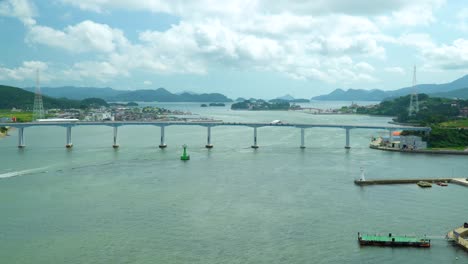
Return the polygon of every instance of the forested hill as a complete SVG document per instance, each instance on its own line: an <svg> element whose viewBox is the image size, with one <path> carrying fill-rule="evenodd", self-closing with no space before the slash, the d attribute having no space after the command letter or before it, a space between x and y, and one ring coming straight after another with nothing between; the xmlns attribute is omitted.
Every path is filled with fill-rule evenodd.
<svg viewBox="0 0 468 264"><path fill-rule="evenodd" d="M14 108L26 110L32 110L34 103L34 93L24 90L20 88L10 86L0 85L0 109L9 109ZM73 100L62 98L51 98L47 96L42 96L44 108L46 109L57 108L63 109L78 108L82 108L90 106L103 105L107 105L106 101L96 98L91 98L80 101L81 100Z"/></svg>
<svg viewBox="0 0 468 264"><path fill-rule="evenodd" d="M468 106L468 100L455 100L443 98L431 97L425 94L418 94L420 111L414 116L409 116L408 112L410 103L410 95L404 96L390 100L383 101L379 104L372 107L361 107L357 108L357 113L365 114L380 115L395 116L397 117L396 121L404 123L408 122L411 123L416 123L424 125L428 125L435 124L455 119L460 115L460 109Z"/></svg>

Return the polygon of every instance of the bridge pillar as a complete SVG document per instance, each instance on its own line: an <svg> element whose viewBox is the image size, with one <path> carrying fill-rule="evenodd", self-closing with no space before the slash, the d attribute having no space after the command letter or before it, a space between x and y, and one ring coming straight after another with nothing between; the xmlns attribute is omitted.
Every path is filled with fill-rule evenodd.
<svg viewBox="0 0 468 264"><path fill-rule="evenodd" d="M260 146L257 145L257 127L254 127L254 143L251 147L255 149L256 149Z"/></svg>
<svg viewBox="0 0 468 264"><path fill-rule="evenodd" d="M168 147L167 146L165 143L165 126L161 126L161 135L159 148L163 149L164 148Z"/></svg>
<svg viewBox="0 0 468 264"><path fill-rule="evenodd" d="M207 141L206 148L210 149L214 147L213 146L211 143L211 126L208 126L207 129Z"/></svg>
<svg viewBox="0 0 468 264"><path fill-rule="evenodd" d="M71 129L72 127L71 126L67 126L66 129L66 148L72 148L73 146L72 142Z"/></svg>
<svg viewBox="0 0 468 264"><path fill-rule="evenodd" d="M113 146L111 146L115 149L119 148L119 144L118 146L117 141L118 128L119 127L115 126L113 128Z"/></svg>
<svg viewBox="0 0 468 264"><path fill-rule="evenodd" d="M24 137L24 127L20 127L18 130L18 148L22 148L26 147Z"/></svg>
<svg viewBox="0 0 468 264"><path fill-rule="evenodd" d="M305 139L304 137L305 133L305 129L303 128L301 128L301 144L300 148L304 149L305 147L306 149L305 144Z"/></svg>
<svg viewBox="0 0 468 264"><path fill-rule="evenodd" d="M350 149L351 148L350 145L350 128L346 128L346 143L345 147L346 149Z"/></svg>

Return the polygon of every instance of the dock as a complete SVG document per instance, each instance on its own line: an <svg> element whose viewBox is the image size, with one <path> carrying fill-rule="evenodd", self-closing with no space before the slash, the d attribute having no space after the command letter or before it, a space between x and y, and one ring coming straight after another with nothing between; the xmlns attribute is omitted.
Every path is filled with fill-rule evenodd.
<svg viewBox="0 0 468 264"><path fill-rule="evenodd" d="M355 180L354 182L355 184L360 186L375 185L381 185L402 184L415 184L421 181L430 182L430 183L445 182L449 183L456 184L468 187L468 181L464 178L415 178L411 179L388 179L366 180Z"/></svg>
<svg viewBox="0 0 468 264"><path fill-rule="evenodd" d="M425 237L401 236L395 236L390 233L388 236L374 235L363 235L358 232L358 241L361 246L378 246L401 247L414 247L427 248L431 246L431 241Z"/></svg>
<svg viewBox="0 0 468 264"><path fill-rule="evenodd" d="M453 241L459 246L465 249L466 250L468 250L468 225L466 222L464 225L451 231L447 234L447 238Z"/></svg>

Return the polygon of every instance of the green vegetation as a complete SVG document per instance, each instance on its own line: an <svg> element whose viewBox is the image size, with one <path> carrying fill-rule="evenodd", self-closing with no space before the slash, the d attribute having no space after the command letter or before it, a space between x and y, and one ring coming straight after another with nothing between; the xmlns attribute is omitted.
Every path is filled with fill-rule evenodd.
<svg viewBox="0 0 468 264"><path fill-rule="evenodd" d="M291 106L289 102L283 102L269 103L262 100L258 100L254 102L253 102L249 100L245 100L247 101L239 102L235 103L231 105L231 109L236 110L289 110Z"/></svg>
<svg viewBox="0 0 468 264"><path fill-rule="evenodd" d="M30 112L33 110L34 100L34 93L15 87L10 86L0 85L0 109L14 109L12 108L21 109L26 112ZM98 108L102 106L108 106L107 102L102 99L96 98L89 98L82 100L72 100L65 98L51 98L46 96L42 96L44 109L77 109ZM28 120L25 116L18 115L17 118L26 118L21 120Z"/></svg>
<svg viewBox="0 0 468 264"><path fill-rule="evenodd" d="M441 127L446 128L468 128L468 119L460 119L458 120L454 120L441 123L440 124Z"/></svg>
<svg viewBox="0 0 468 264"><path fill-rule="evenodd" d="M81 100L80 107L81 109L94 108L107 107L109 106L105 100L98 98L88 98Z"/></svg>
<svg viewBox="0 0 468 264"><path fill-rule="evenodd" d="M372 107L358 107L356 113L377 115L396 116L395 121L402 123L409 123L424 126L430 126L432 130L427 136L423 132L410 131L403 131L402 135L416 135L420 136L428 143L431 148L439 148L464 149L468 144L468 129L462 129L468 127L468 119L464 118L460 120L460 109L468 106L468 100L456 100L441 98L432 98L425 94L418 94L420 111L415 116L409 116L408 113L410 102L410 95L397 98L390 100L384 101L377 105Z"/></svg>
<svg viewBox="0 0 468 264"><path fill-rule="evenodd" d="M410 95L405 96L389 100L383 101L379 104L373 107L357 107L357 113L363 114L396 116L395 121L402 123L414 123L427 126L435 125L444 122L458 119L460 113L459 109L468 106L468 100L454 100L443 98L432 98L425 94L418 94L420 111L415 116L409 116L408 111L410 103Z"/></svg>
<svg viewBox="0 0 468 264"><path fill-rule="evenodd" d="M460 149L464 149L468 144L468 130L464 129L452 129L442 128L438 126L433 126L431 133L426 135L422 132L410 131L403 131L401 135L417 135L422 137L422 139L428 142L431 148L441 148Z"/></svg>
<svg viewBox="0 0 468 264"><path fill-rule="evenodd" d="M15 112L8 110L1 110L0 108L0 118L5 117L7 117L11 119L12 117L16 117L18 123L19 122L28 122L32 121L32 113L31 111L27 112Z"/></svg>

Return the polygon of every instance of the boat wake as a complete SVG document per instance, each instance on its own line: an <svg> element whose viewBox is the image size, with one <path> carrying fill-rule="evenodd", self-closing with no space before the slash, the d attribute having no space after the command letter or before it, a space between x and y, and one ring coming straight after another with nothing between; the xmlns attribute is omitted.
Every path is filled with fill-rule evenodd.
<svg viewBox="0 0 468 264"><path fill-rule="evenodd" d="M41 167L43 168L38 168L25 170L8 172L4 173L0 173L0 179L4 178L8 178L13 177L25 175L40 172L44 172L44 170L48 167Z"/></svg>

